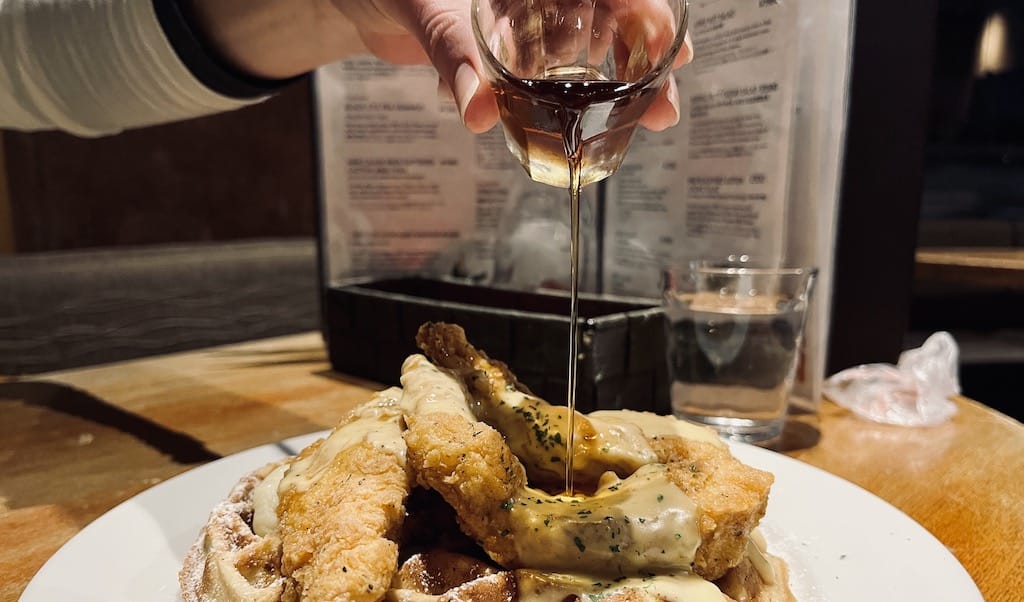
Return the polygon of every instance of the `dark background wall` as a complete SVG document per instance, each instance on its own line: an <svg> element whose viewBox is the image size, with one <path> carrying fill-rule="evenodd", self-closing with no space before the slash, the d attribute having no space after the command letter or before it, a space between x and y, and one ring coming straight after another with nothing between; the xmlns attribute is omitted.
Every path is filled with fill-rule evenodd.
<svg viewBox="0 0 1024 602"><path fill-rule="evenodd" d="M2 137L7 186L6 204L0 193L0 242L7 238L7 251L30 252L114 246L315 235L315 180L310 82L299 82L266 102L233 112L172 124L145 128L96 139L83 139L56 132L28 133L5 131Z"/></svg>

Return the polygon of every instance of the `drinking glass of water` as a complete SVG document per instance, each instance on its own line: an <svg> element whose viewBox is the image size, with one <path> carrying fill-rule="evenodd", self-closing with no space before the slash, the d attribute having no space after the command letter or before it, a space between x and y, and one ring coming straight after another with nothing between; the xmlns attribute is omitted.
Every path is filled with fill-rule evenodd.
<svg viewBox="0 0 1024 602"><path fill-rule="evenodd" d="M667 270L664 289L664 309L668 319L672 409L678 417L714 428L725 438L762 445L772 445L779 440L785 422L791 390L800 352L807 311L817 270L809 267L781 268L695 262L686 268Z"/></svg>

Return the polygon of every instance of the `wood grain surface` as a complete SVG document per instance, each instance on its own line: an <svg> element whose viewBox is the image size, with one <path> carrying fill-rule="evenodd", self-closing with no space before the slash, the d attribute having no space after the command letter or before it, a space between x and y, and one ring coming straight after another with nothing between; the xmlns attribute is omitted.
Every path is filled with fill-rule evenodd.
<svg viewBox="0 0 1024 602"><path fill-rule="evenodd" d="M1024 291L1024 248L1013 248L967 247L963 248L920 248L916 254L915 279L918 283L929 284L945 284Z"/></svg>
<svg viewBox="0 0 1024 602"><path fill-rule="evenodd" d="M0 601L16 600L39 567L64 543L94 519L126 499L174 475L214 459L269 442L330 427L354 405L365 400L377 385L331 372L319 335L310 333L33 377L0 381L0 542ZM820 416L794 421L789 428L785 453L822 468L874 492L924 525L964 564L988 601L1019 601L1024 578L1024 426L971 400L958 399L959 412L952 422L933 428L909 429L867 423L825 401Z"/></svg>

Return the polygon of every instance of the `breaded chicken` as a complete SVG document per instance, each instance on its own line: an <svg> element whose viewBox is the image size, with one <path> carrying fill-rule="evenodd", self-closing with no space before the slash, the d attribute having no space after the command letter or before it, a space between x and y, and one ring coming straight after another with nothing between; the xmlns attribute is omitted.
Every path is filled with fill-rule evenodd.
<svg viewBox="0 0 1024 602"><path fill-rule="evenodd" d="M527 568L555 572L578 572L614 578L654 573L672 573L690 570L699 544L696 505L669 480L664 464L646 465L624 480L612 475L590 496L555 496L527 486L522 466L504 443L499 433L484 423L470 421L456 414L435 413L422 416L409 416L406 436L409 452L409 462L421 485L437 490L454 509L464 532L476 539L492 559L506 568Z"/></svg>
<svg viewBox="0 0 1024 602"><path fill-rule="evenodd" d="M529 391L504 363L490 358L467 340L464 330L458 325L439 323L426 323L418 330L417 343L431 361L456 375L464 384L471 396L471 409L475 417L501 431L512 450L522 461L533 485L551 490L564 486L566 473L565 460L569 436L569 412L567 407L550 404ZM640 429L628 424L611 424L576 412L573 423L573 474L575 486L584 491L594 486L607 470L626 477L640 467L657 461Z"/></svg>
<svg viewBox="0 0 1024 602"><path fill-rule="evenodd" d="M430 391L429 395L411 394L420 400L406 420L409 465L420 485L436 490L454 508L463 531L475 539L494 561L506 568L526 568L558 572L584 572L611 577L690 571L700 544L696 504L670 481L664 464L645 464L624 480L608 472L591 496L556 496L528 486L524 468L497 430L469 417L467 392L458 385L454 376L413 357L406 361L402 381L408 391Z"/></svg>
<svg viewBox="0 0 1024 602"><path fill-rule="evenodd" d="M698 510L698 522L703 544L698 550L695 572L712 581L721 577L744 558L748 537L764 515L767 505L769 491L774 479L772 474L746 465L735 458L727 449L707 443L671 436L652 437L651 444L661 462L667 465L669 479L696 502Z"/></svg>
<svg viewBox="0 0 1024 602"><path fill-rule="evenodd" d="M733 457L726 446L672 436L653 437L635 441L626 429L628 424L599 419L600 412L594 416L577 415L577 441L583 442L574 464L585 466L590 479L609 470L622 474L623 469L656 462L668 465L668 478L696 503L697 517L702 542L696 556L694 572L708 579L717 579L744 559L747 536L764 515L773 478L770 474L747 466ZM522 459L532 479L531 461L544 464L542 474L548 475L564 463L556 453L537 447L533 434L537 429L538 416L564 415L567 408L550 406L545 402L529 395L509 368L471 345L460 326L429 322L422 326L417 337L418 344L431 359L461 378L472 397L474 414L504 434L513 452ZM585 446L587 441L600 441L602 433L613 429L626 445ZM558 434L561 422L544 424L548 438ZM601 448L627 451L623 458L600 453Z"/></svg>
<svg viewBox="0 0 1024 602"><path fill-rule="evenodd" d="M454 509L462 530L475 539L495 561L504 566L515 566L518 557L513 540L507 536L511 529L510 513L500 508L504 501L511 499L526 483L525 471L520 463L507 447L500 433L482 422L471 422L462 416L450 412L408 416L405 437L408 448L409 463L420 485L437 490Z"/></svg>
<svg viewBox="0 0 1024 602"><path fill-rule="evenodd" d="M405 511L404 504L411 486L411 478L406 467L404 442L401 437L402 415L396 400L379 394L376 402L362 406L327 438L303 450L292 463L279 488L280 499L277 508L282 546L281 571L288 579L282 601L349 601L372 602L382 599L398 566L398 538Z"/></svg>

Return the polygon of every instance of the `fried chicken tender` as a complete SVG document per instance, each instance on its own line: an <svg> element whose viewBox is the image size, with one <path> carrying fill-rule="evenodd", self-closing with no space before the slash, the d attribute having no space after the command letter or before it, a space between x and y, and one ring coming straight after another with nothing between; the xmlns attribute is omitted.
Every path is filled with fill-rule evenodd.
<svg viewBox="0 0 1024 602"><path fill-rule="evenodd" d="M631 421L629 412L613 422L598 412L589 416L577 414L577 441L582 443L574 457L574 466L583 466L583 478L591 480L609 470L626 477L642 466L654 463L666 464L668 478L695 502L701 539L693 570L705 579L718 579L745 558L747 536L764 515L773 478L770 474L747 466L734 458L726 446L712 438L710 442L662 434L648 438ZM538 474L547 479L565 463L561 460L564 449L550 449L536 444L541 439L565 441L561 435L568 409L552 406L530 394L505 365L488 357L469 343L462 328L456 325L429 323L421 326L416 342L432 360L461 378L472 397L471 408L476 416L502 433L514 453L522 459L531 478ZM619 445L608 445L613 437Z"/></svg>
<svg viewBox="0 0 1024 602"><path fill-rule="evenodd" d="M501 510L502 502L510 499L526 485L526 471L505 444L501 434L482 422L473 423L461 416L449 413L432 413L422 416L416 415L407 417L408 428L405 434L410 463L420 485L437 490L455 510L460 526L484 548L492 559L504 566L515 566L518 557L513 540L507 536L511 529L509 512Z"/></svg>
<svg viewBox="0 0 1024 602"><path fill-rule="evenodd" d="M404 504L411 486L411 476L407 470L404 443L401 437L403 411L398 407L394 389L377 395L371 402L360 407L328 437L303 450L292 463L279 490L278 516L282 546L281 571L288 579L281 601L373 602L383 598L397 569L399 549L397 539L405 513Z"/></svg>
<svg viewBox="0 0 1024 602"><path fill-rule="evenodd" d="M661 462L667 465L669 479L696 502L698 510L698 525L703 543L697 552L695 571L709 580L717 580L744 558L750 533L757 525L766 512L769 490L774 480L773 474L745 465L735 458L728 449L707 443L671 436L659 436L651 439L651 444Z"/></svg>
<svg viewBox="0 0 1024 602"><path fill-rule="evenodd" d="M564 483L569 411L565 406L555 406L532 394L502 362L489 358L485 352L476 348L467 340L464 330L458 325L439 323L427 323L421 326L417 334L417 344L435 364L450 371L462 380L471 396L471 409L476 418L499 430L505 437L512 450L522 461L534 486L553 488ZM574 423L573 475L575 483L583 488L593 487L606 471L612 471L624 478L641 466L657 461L640 429L628 424L611 424L576 412Z"/></svg>
<svg viewBox="0 0 1024 602"><path fill-rule="evenodd" d="M614 577L651 573L688 571L700 543L694 503L669 481L664 464L644 465L623 481L610 472L591 496L554 496L527 486L525 470L496 429L467 417L468 400L462 387L443 385L444 380L457 384L453 376L414 357L406 361L402 381L408 391L431 391L406 419L408 427L405 433L410 467L421 485L437 491L453 507L462 530L478 541L491 558L506 568L526 567L549 571L579 571Z"/></svg>

